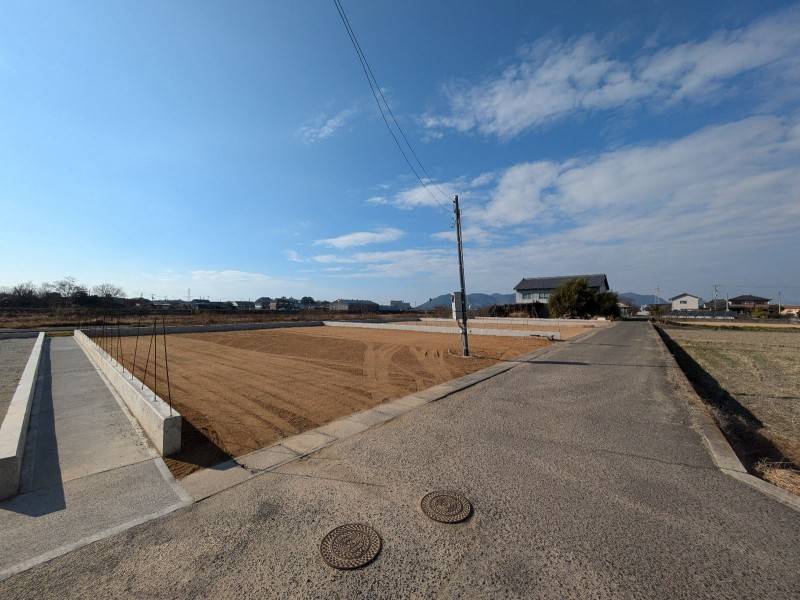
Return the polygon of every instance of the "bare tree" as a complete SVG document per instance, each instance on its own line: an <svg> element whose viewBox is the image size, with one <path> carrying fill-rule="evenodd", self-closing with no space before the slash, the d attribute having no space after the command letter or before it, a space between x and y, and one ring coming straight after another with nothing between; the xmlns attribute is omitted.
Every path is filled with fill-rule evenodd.
<svg viewBox="0 0 800 600"><path fill-rule="evenodd" d="M126 296L124 290L120 287L110 283L103 283L94 287L92 290L95 295L106 298L123 298Z"/></svg>
<svg viewBox="0 0 800 600"><path fill-rule="evenodd" d="M54 288L63 298L69 298L74 295L80 286L75 278L71 276L66 276L61 280L54 282Z"/></svg>

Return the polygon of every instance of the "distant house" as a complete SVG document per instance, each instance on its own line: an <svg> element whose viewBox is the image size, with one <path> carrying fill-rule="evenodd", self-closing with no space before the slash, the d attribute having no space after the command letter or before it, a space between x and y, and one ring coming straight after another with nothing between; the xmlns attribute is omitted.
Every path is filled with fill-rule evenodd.
<svg viewBox="0 0 800 600"><path fill-rule="evenodd" d="M389 306L391 310L400 311L406 311L411 310L411 304L400 300L390 300Z"/></svg>
<svg viewBox="0 0 800 600"><path fill-rule="evenodd" d="M620 311L620 315L623 317L627 317L635 315L639 311L639 307L634 305L634 304L623 300L617 301L617 305Z"/></svg>
<svg viewBox="0 0 800 600"><path fill-rule="evenodd" d="M234 301L231 303L237 310L246 311L251 311L256 309L256 303L251 301Z"/></svg>
<svg viewBox="0 0 800 600"><path fill-rule="evenodd" d="M361 313L378 312L379 308L378 304L369 300L345 299L338 299L330 304L330 310L342 312L356 312Z"/></svg>
<svg viewBox="0 0 800 600"><path fill-rule="evenodd" d="M269 310L274 311L293 311L298 310L300 306L298 301L293 298L277 298L272 300L269 304Z"/></svg>
<svg viewBox="0 0 800 600"><path fill-rule="evenodd" d="M671 311L695 310L699 310L699 297L689 293L686 292L670 298L671 306Z"/></svg>
<svg viewBox="0 0 800 600"><path fill-rule="evenodd" d="M756 310L764 311L765 313L769 311L769 305L770 299L752 295L741 295L729 299L729 309L736 312L745 313L751 313Z"/></svg>
<svg viewBox="0 0 800 600"><path fill-rule="evenodd" d="M551 293L569 280L578 278L585 279L589 287L597 293L609 291L609 286L606 274L591 274L589 275L576 275L549 277L523 278L514 288L516 295L516 304L522 304L538 302L546 303L549 299Z"/></svg>

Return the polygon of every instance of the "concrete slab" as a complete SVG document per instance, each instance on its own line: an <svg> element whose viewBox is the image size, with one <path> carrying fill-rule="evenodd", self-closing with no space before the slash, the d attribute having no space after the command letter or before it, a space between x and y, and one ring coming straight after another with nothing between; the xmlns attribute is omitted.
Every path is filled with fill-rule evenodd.
<svg viewBox="0 0 800 600"><path fill-rule="evenodd" d="M286 447L271 447L256 451L237 458L236 461L246 469L258 471L268 470L292 460L300 456Z"/></svg>
<svg viewBox="0 0 800 600"><path fill-rule="evenodd" d="M403 404L412 407L417 407L428 403L431 401L420 397L416 394L412 394L392 401L397 404Z"/></svg>
<svg viewBox="0 0 800 600"><path fill-rule="evenodd" d="M383 403L374 407L374 409L380 412L388 414L392 416L398 416L412 410L413 407L406 404L398 403L392 401Z"/></svg>
<svg viewBox="0 0 800 600"><path fill-rule="evenodd" d="M387 421L393 418L393 416L389 414L381 412L374 408L367 410L348 416L346 420L351 420L371 426Z"/></svg>
<svg viewBox="0 0 800 600"><path fill-rule="evenodd" d="M361 432L369 428L370 425L348 419L341 419L330 423L317 429L321 433L340 439L346 438Z"/></svg>
<svg viewBox="0 0 800 600"><path fill-rule="evenodd" d="M0 504L0 579L81 546L187 504L188 500L163 463L131 421L101 377L71 337L50 339L42 353L23 460L20 495Z"/></svg>
<svg viewBox="0 0 800 600"><path fill-rule="evenodd" d="M218 465L191 474L181 480L181 485L195 501L199 501L251 478L254 475L234 460L230 460Z"/></svg>
<svg viewBox="0 0 800 600"><path fill-rule="evenodd" d="M309 431L292 437L282 441L280 445L293 451L299 454L305 454L327 445L337 438L313 431Z"/></svg>

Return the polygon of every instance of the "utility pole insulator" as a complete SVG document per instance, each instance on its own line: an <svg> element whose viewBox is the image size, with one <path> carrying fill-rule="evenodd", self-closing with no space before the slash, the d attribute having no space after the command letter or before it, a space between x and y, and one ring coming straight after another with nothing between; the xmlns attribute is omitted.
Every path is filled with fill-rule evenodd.
<svg viewBox="0 0 800 600"><path fill-rule="evenodd" d="M460 324L462 339L463 355L467 358L470 354L468 337L467 314L464 268L461 223L461 216L458 195L455 195L453 201L455 220L457 238L461 299L461 320Z"/></svg>

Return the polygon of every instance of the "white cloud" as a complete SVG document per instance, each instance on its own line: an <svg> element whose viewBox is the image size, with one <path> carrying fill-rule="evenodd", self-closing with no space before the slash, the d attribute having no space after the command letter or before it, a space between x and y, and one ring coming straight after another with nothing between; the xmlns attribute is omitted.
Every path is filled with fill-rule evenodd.
<svg viewBox="0 0 800 600"><path fill-rule="evenodd" d="M313 243L316 245L324 245L340 249L370 244L391 242L396 241L404 236L404 232L396 228L384 228L369 232L355 232L331 238L318 240Z"/></svg>
<svg viewBox="0 0 800 600"><path fill-rule="evenodd" d="M661 282L665 289L694 288L711 276L742 281L765 280L786 281L788 260L797 255L800 219L800 117L757 116L735 122L708 127L685 137L658 144L631 146L599 154L561 161L544 161L514 165L497 175L485 201L477 196L465 213L465 238L474 242L485 236L488 243L467 245L465 256L469 289L507 292L520 276L566 272L609 272L613 285L628 288ZM323 265L347 265L346 277L403 279L413 275L417 281L429 281L433 289L450 289L457 283L454 246L443 248L414 248L389 252L362 252L319 255L312 260ZM453 241L452 230L433 233L435 240Z"/></svg>
<svg viewBox="0 0 800 600"><path fill-rule="evenodd" d="M283 251L288 259L293 262L304 262L304 260L297 251L290 249Z"/></svg>
<svg viewBox="0 0 800 600"><path fill-rule="evenodd" d="M325 116L315 119L311 124L305 125L299 128L298 133L305 142L309 143L313 143L329 137L344 126L357 112L353 109L345 109L332 116L327 117Z"/></svg>
<svg viewBox="0 0 800 600"><path fill-rule="evenodd" d="M795 89L800 71L800 9L794 8L776 13L739 29L717 32L704 41L683 44L647 52L626 61L613 58L606 47L590 36L564 42L545 40L523 50L521 60L475 86L450 85L445 91L450 109L444 114L429 114L422 121L432 131L451 129L507 139L534 128L578 112L618 108L635 103L666 104L688 100L698 101L713 98L719 87L732 82L736 77L758 69L768 73L772 80L790 79L786 88Z"/></svg>

